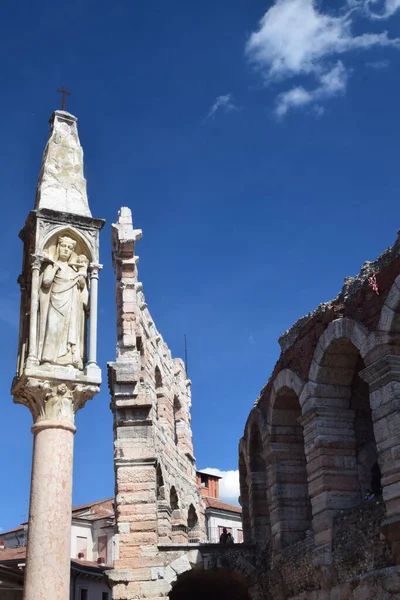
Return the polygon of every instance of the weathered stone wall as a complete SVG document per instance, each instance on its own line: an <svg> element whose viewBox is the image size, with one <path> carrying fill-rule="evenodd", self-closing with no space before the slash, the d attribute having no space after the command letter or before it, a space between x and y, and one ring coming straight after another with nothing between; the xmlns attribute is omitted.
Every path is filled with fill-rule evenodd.
<svg viewBox="0 0 400 600"><path fill-rule="evenodd" d="M117 360L109 365L109 382L112 399L111 406L114 417L114 442L116 513L118 553L114 571L110 575L114 599L143 598L158 598L166 596L171 586L164 576L164 569L171 561L169 550L159 550L159 545L194 543L205 539L204 506L196 481L190 420L191 397L189 380L182 360L172 358L171 353L156 328L146 304L141 284L138 280L137 267L138 258L135 254L135 243L141 236L141 230L133 230L131 212L128 208L121 208L117 225L113 225L113 259L116 276L117 326Z"/></svg>
<svg viewBox="0 0 400 600"><path fill-rule="evenodd" d="M322 568L314 558L315 548L313 533L309 530L304 539L288 546L279 553L273 553L270 547L266 547L259 560L259 570L265 597L275 600L284 600L302 593L315 591L322 587L329 588L333 582L341 584L356 584L362 574L381 570L393 564L390 548L384 534L383 524L385 517L385 509L383 501L379 500L365 502L355 508L341 512L335 516L333 526L332 563L331 568Z"/></svg>
<svg viewBox="0 0 400 600"><path fill-rule="evenodd" d="M384 581L388 576L394 589L392 572L400 561L400 343L400 245L398 240L373 263L366 263L357 277L347 278L340 295L300 320L280 338L281 355L268 382L250 413L239 448L239 467L245 540L257 543L259 560L257 571L265 596L274 600L298 597L321 599L365 598L366 588L373 590L377 598L386 598ZM363 502L367 488L373 488L380 502ZM373 574L386 568L393 569L375 580Z"/></svg>

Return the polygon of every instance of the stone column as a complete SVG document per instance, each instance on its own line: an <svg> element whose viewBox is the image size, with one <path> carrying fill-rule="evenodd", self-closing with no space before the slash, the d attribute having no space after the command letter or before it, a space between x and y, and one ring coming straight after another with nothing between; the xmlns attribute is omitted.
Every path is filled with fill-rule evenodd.
<svg viewBox="0 0 400 600"><path fill-rule="evenodd" d="M248 477L249 499L251 530L251 538L253 542L257 542L261 547L266 545L270 541L271 535L269 507L267 495L268 491L266 465L263 471L251 471Z"/></svg>
<svg viewBox="0 0 400 600"><path fill-rule="evenodd" d="M360 500L360 494L355 449L356 444L354 430L354 423L355 411L347 408L334 406L339 398L313 398L309 401L315 406L298 420L304 428L305 448L309 488L309 493L311 497L315 543L318 550L318 560L322 563L331 563L332 524L334 515L340 510L354 507Z"/></svg>
<svg viewBox="0 0 400 600"><path fill-rule="evenodd" d="M98 301L98 286L99 270L101 269L101 265L93 264L91 265L90 282L91 287L90 300L90 331L89 342L88 365L95 365L97 362L97 323Z"/></svg>
<svg viewBox="0 0 400 600"><path fill-rule="evenodd" d="M69 600L72 489L73 443L75 429L74 420L76 412L99 391L99 386L79 381L76 373L71 373L69 380L63 381L55 377L61 373L55 365L47 374L47 380L43 376L43 369L39 366L29 368L29 376L25 373L15 384L12 390L16 401L29 407L34 421L32 432L34 436L27 552L24 593L24 600Z"/></svg>
<svg viewBox="0 0 400 600"><path fill-rule="evenodd" d="M34 425L32 429L34 437L27 552L24 593L24 600L65 600L69 599L70 581L71 521L72 487L73 443L75 427L72 423L44 420Z"/></svg>
<svg viewBox="0 0 400 600"><path fill-rule="evenodd" d="M375 438L378 455L378 461L382 476L381 484L383 488L383 497L386 507L386 534L391 546L396 563L400 565L400 355L386 355L374 362L361 372L361 377L370 385L370 400Z"/></svg>
<svg viewBox="0 0 400 600"><path fill-rule="evenodd" d="M28 364L38 364L37 349L37 321L39 305L39 281L42 258L35 255L32 258L31 294L30 311L29 342Z"/></svg>

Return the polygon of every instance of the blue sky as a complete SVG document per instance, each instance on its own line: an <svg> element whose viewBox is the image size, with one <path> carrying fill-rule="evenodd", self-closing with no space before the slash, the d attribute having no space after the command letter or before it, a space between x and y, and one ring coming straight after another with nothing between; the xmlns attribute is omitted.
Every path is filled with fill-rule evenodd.
<svg viewBox="0 0 400 600"><path fill-rule="evenodd" d="M48 131L47 119L61 103L55 88L65 84L72 91L67 108L78 117L92 214L108 220L101 237L101 254L99 358L105 378L100 395L78 414L75 447L74 504L113 494L112 423L104 365L115 357L115 313L110 228L122 204L132 208L135 226L143 229L143 238L137 245L140 277L152 316L175 356L182 356L184 333L188 336L189 374L193 382L192 424L198 468L237 469L237 447L248 413L280 353L277 339L296 319L337 294L346 276L356 274L363 261L373 259L394 241L399 224L399 122L400 0L314 3L310 0L282 0L275 4L259 0L206 0L200 4L180 0L147 2L83 0L60 3L5 0L0 9L0 72L2 131L0 154L0 191L3 229L0 244L3 266L0 272L1 392L2 449L0 463L3 491L0 498L0 527L9 529L26 517L31 463L31 418L27 409L13 404L9 391L15 367L18 330L19 290L16 281L21 269L22 245L17 235L34 203L36 181Z"/></svg>

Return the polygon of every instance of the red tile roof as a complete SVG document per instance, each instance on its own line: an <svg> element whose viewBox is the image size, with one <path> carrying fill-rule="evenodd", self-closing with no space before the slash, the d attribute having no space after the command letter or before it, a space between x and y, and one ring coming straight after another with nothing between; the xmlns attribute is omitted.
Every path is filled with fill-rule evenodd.
<svg viewBox="0 0 400 600"><path fill-rule="evenodd" d="M79 513L90 510L90 514L84 517L90 520L95 520L103 518L110 517L110 518L114 516L114 510L113 506L114 502L114 498L112 497L85 504L72 507L72 517L80 516L76 513ZM12 529L0 533L0 538L8 534L24 530L24 526L27 526L27 521L21 525Z"/></svg>
<svg viewBox="0 0 400 600"><path fill-rule="evenodd" d="M8 548L0 549L0 564L4 561L15 560L20 560L24 561L26 557L26 547L21 547L17 548Z"/></svg>
<svg viewBox="0 0 400 600"><path fill-rule="evenodd" d="M105 504L110 505L110 509L111 508L113 503L114 503L114 499L112 496L111 498L107 498L105 499L92 502L72 507L72 513L81 512L98 506L99 505Z"/></svg>
<svg viewBox="0 0 400 600"><path fill-rule="evenodd" d="M235 513L240 514L242 513L242 509L240 507L228 504L214 498L208 497L204 497L205 502L206 504L206 508L209 508L222 510Z"/></svg>
<svg viewBox="0 0 400 600"><path fill-rule="evenodd" d="M22 547L18 548L6 548L2 550L0 548L0 567L5 567L8 566L1 563L7 563L13 561L13 563L18 562L25 562L26 558L26 547ZM100 565L96 562L83 560L79 559L71 559L71 567L82 567L83 571L87 567L101 571L112 568L112 565Z"/></svg>
<svg viewBox="0 0 400 600"><path fill-rule="evenodd" d="M8 531L1 532L0 537L1 540L1 537L7 534L19 531L22 531L27 524L28 523L23 523L23 524L15 528L7 530Z"/></svg>

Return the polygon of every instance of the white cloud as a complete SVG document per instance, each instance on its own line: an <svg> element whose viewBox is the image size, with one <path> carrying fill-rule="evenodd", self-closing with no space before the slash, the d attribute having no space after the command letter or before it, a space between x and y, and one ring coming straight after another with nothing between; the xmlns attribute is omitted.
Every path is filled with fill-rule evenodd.
<svg viewBox="0 0 400 600"><path fill-rule="evenodd" d="M208 473L222 477L222 478L219 482L219 486L220 498L225 501L231 504L238 505L238 499L240 494L239 481L239 470L232 470L224 471L217 468L211 468L207 467L207 468L201 470Z"/></svg>
<svg viewBox="0 0 400 600"><path fill-rule="evenodd" d="M366 0L366 8L368 16L375 19L383 19L388 18L395 14L400 8L400 0L386 0L383 4L383 9L379 10L379 6L375 7L378 3L381 7L383 3L379 0ZM375 9L378 8L378 11Z"/></svg>
<svg viewBox="0 0 400 600"><path fill-rule="evenodd" d="M320 77L320 85L312 90L308 91L302 87L296 87L279 95L277 99L276 110L276 114L280 117L284 116L290 108L302 107L312 103L318 102L330 97L344 92L346 88L347 78L347 72L340 60L335 67ZM318 104L316 115L321 116L323 109Z"/></svg>
<svg viewBox="0 0 400 600"><path fill-rule="evenodd" d="M382 70L388 68L390 64L390 60L377 60L375 61L371 61L366 63L366 66L378 70Z"/></svg>
<svg viewBox="0 0 400 600"><path fill-rule="evenodd" d="M216 113L219 111L222 112L230 112L239 110L237 106L234 103L233 97L231 93L223 95L217 97L208 114L206 119L214 118Z"/></svg>
<svg viewBox="0 0 400 600"><path fill-rule="evenodd" d="M352 25L360 12L358 3L335 16L331 14L318 11L316 0L277 0L261 19L258 30L252 33L246 45L246 53L253 65L261 72L266 85L301 76L313 77L316 82L315 88L307 89L300 84L279 95L276 110L277 114L283 116L290 108L301 107L345 92L349 70L339 58L354 49L365 50L372 48L388 46L400 48L400 39L389 39L387 32L375 33L365 33L358 35L352 34ZM387 0L387 5L400 2L400 0Z"/></svg>

